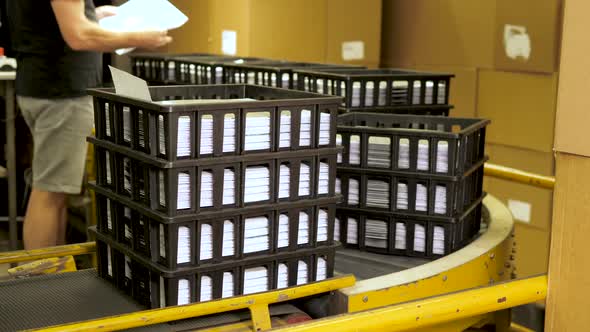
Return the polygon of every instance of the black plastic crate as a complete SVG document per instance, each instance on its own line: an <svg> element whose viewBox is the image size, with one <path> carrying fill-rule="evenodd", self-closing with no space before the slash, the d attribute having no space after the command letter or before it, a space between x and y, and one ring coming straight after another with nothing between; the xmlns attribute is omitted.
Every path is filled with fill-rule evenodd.
<svg viewBox="0 0 590 332"><path fill-rule="evenodd" d="M297 89L297 85L298 77L297 70L306 69L318 69L322 68L341 69L349 69L353 68L360 69L365 67L358 66L335 64L307 63L301 62L275 61L277 62L242 64L227 64L225 67L225 81L228 83L243 83L291 89Z"/></svg>
<svg viewBox="0 0 590 332"><path fill-rule="evenodd" d="M176 65L176 83L181 84L220 84L227 83L225 80L225 69L227 65L248 63L253 64L259 63L274 62L271 60L262 58L215 55L206 57L194 57L190 56L186 57L175 57Z"/></svg>
<svg viewBox="0 0 590 332"><path fill-rule="evenodd" d="M485 138L486 128L490 120L462 118L450 118L434 116L400 115L389 114L359 113L354 112L338 116L337 143L345 148L338 158L339 167L394 171L401 174L425 174L455 176L462 176L485 159Z"/></svg>
<svg viewBox="0 0 590 332"><path fill-rule="evenodd" d="M334 235L334 242L338 241L348 248L355 248L360 250L385 254L415 257L434 258L442 257L462 248L474 239L479 233L482 215L482 200L480 199L464 212L462 216L450 222L444 218L437 218L422 216L378 212L368 209L342 208L337 210Z"/></svg>
<svg viewBox="0 0 590 332"><path fill-rule="evenodd" d="M463 214L471 205L482 197L483 193L484 160L482 160L461 176L454 177L419 174L402 174L390 171L338 167L335 192L343 194L343 201L340 206L417 215L430 216L453 217Z"/></svg>
<svg viewBox="0 0 590 332"><path fill-rule="evenodd" d="M442 110L448 105L450 84L450 79L455 76L451 74L431 73L397 69L314 69L310 70L297 70L298 78L298 90L342 96L344 100L341 106L346 110L355 111L359 109L388 109L392 111L396 108L407 108L411 106L428 106L432 107L441 106Z"/></svg>
<svg viewBox="0 0 590 332"><path fill-rule="evenodd" d="M180 161L169 163L109 142L91 139L95 147L95 160L97 167L96 183L98 187L107 189L132 200L149 209L160 212L171 217L198 214L209 211L216 212L223 210L270 204L285 201L293 202L301 200L335 196L336 170L336 160L339 147L329 148L265 153L261 154Z"/></svg>
<svg viewBox="0 0 590 332"><path fill-rule="evenodd" d="M151 84L169 84L177 82L176 75L176 64L175 57L191 57L195 58L200 57L209 57L213 55L204 53L182 54L173 54L151 53L131 53L130 56L132 68L132 74L147 81Z"/></svg>
<svg viewBox="0 0 590 332"><path fill-rule="evenodd" d="M239 155L255 153L307 149L322 147L335 147L336 120L340 98L282 89L247 85L213 85L209 86L171 86L151 87L150 92L154 102L147 102L116 95L113 89L93 89L88 91L94 98L96 137L167 161ZM208 99L199 102L194 99ZM179 105L177 100L184 100Z"/></svg>
<svg viewBox="0 0 590 332"><path fill-rule="evenodd" d="M306 249L295 252L289 252L263 257L255 257L219 264L204 264L194 268L162 269L152 262L147 260L92 229L97 238L98 274L141 304L151 308L158 308L212 300L282 288L318 281L333 277L334 267L335 245L319 249Z"/></svg>
<svg viewBox="0 0 590 332"><path fill-rule="evenodd" d="M97 229L104 235L126 246L126 248L164 268L172 269L233 261L250 257L297 251L303 249L318 248L332 245L334 219L337 199L309 200L300 202L277 204L253 211L226 211L222 214L199 216L188 221L176 222L165 221L153 218L141 209L136 209L132 202L124 198L115 199L97 192Z"/></svg>

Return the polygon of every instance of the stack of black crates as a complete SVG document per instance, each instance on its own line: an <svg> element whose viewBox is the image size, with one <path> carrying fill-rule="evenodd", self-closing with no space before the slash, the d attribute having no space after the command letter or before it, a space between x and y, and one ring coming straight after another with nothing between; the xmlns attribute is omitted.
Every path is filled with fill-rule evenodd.
<svg viewBox="0 0 590 332"><path fill-rule="evenodd" d="M483 193L483 168L486 158L484 149L487 120L451 118L447 117L452 106L448 103L451 75L391 69L321 69L298 71L298 90L343 96L338 123L337 143L345 148L338 156L338 177L335 191L343 195L343 201L338 208L334 239L348 247L380 253L429 258L437 258L462 248L478 234L481 220Z"/></svg>
<svg viewBox="0 0 590 332"><path fill-rule="evenodd" d="M153 102L140 101L115 94L113 89L90 90L95 106L96 136L88 140L95 146L97 169L96 191L98 224L96 231L99 275L106 279L144 305L155 308L209 300L297 285L333 277L336 244L333 240L337 204L341 197L335 193L337 155L342 150L336 146L336 122L341 98L304 92L248 85L153 86L150 90Z"/></svg>

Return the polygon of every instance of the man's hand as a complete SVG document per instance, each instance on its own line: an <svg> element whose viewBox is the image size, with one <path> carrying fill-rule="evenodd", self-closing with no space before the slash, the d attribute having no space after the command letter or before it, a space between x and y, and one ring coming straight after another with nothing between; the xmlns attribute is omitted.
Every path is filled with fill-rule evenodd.
<svg viewBox="0 0 590 332"><path fill-rule="evenodd" d="M98 20L102 20L101 19L106 17L115 16L117 13L118 7L114 6L101 6L96 8L96 16Z"/></svg>
<svg viewBox="0 0 590 332"><path fill-rule="evenodd" d="M138 32L139 37L137 39L137 47L144 49L155 49L163 46L170 43L172 41L172 37L168 36L166 31L147 31L143 32Z"/></svg>

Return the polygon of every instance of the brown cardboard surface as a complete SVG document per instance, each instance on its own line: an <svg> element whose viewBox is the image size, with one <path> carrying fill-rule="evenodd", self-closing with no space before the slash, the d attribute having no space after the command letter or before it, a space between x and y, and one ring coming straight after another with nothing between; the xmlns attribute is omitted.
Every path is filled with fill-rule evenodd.
<svg viewBox="0 0 590 332"><path fill-rule="evenodd" d="M482 1L460 0L383 0L383 28L382 63L398 65L452 65L490 69L499 69L515 71L526 71L550 73L557 71L561 25L561 0L494 0ZM504 29L506 24L523 26L530 39L531 51L528 61L520 59L513 60L506 56L504 44ZM510 33L511 43L522 39L523 33Z"/></svg>
<svg viewBox="0 0 590 332"><path fill-rule="evenodd" d="M237 55L246 56L250 55L250 4L252 0L209 0L209 34L208 38L209 42L209 53L222 54L222 30L232 30L237 32Z"/></svg>
<svg viewBox="0 0 590 332"><path fill-rule="evenodd" d="M551 152L553 147L557 85L558 75L531 74L495 71L491 70L481 70L479 74L477 104L477 117L490 119L492 122L487 131L486 142L501 144L544 152Z"/></svg>
<svg viewBox="0 0 590 332"><path fill-rule="evenodd" d="M491 68L493 64L493 44L495 1L443 0L385 0L383 3L382 62L391 65L457 65L461 66Z"/></svg>
<svg viewBox="0 0 590 332"><path fill-rule="evenodd" d="M587 331L590 324L590 317L587 313L590 302L590 285L587 281L590 274L590 259L588 259L588 251L590 228L590 177L590 158L564 153L557 153L556 160L556 185L554 193L554 214L552 230L551 253L549 267L549 277L545 331Z"/></svg>
<svg viewBox="0 0 590 332"><path fill-rule="evenodd" d="M514 230L516 244L514 257L515 257L516 274L518 278L529 277L535 275L547 273L550 247L550 231L537 229L524 224L516 223Z"/></svg>
<svg viewBox="0 0 590 332"><path fill-rule="evenodd" d="M564 25L560 71L559 93L557 109L555 149L559 151L586 156L590 156L590 144L588 144L588 123L590 123L590 98L588 98L588 87L590 87L590 44L588 40L588 13L590 13L590 1L570 1L566 3L564 15Z"/></svg>
<svg viewBox="0 0 590 332"><path fill-rule="evenodd" d="M491 177L487 177L483 187L485 191L501 200L511 211L516 221L541 230L550 231L552 216L552 198L553 194L552 190L540 188ZM510 167L537 174L549 176L553 176L554 172L554 158L552 153L546 153L500 145L488 144L486 147L486 154L490 157L489 162L495 164Z"/></svg>
<svg viewBox="0 0 590 332"><path fill-rule="evenodd" d="M327 27L326 62L331 63L339 63L354 64L374 67L379 65L380 58L381 44L382 0L327 0ZM343 42L357 41L362 42L364 49L364 58L357 60L347 60L343 59Z"/></svg>
<svg viewBox="0 0 590 332"><path fill-rule="evenodd" d="M164 49L170 53L189 53L208 52L209 22L209 0L193 0L189 1L173 0L170 2L189 17L188 22L180 28L172 30L169 33L174 41Z"/></svg>
<svg viewBox="0 0 590 332"><path fill-rule="evenodd" d="M468 118L476 117L477 86L478 72L477 68L461 67L433 66L416 66L415 69L420 70L436 72L449 73L456 75L451 81L450 90L449 103L454 106L450 114L453 117Z"/></svg>

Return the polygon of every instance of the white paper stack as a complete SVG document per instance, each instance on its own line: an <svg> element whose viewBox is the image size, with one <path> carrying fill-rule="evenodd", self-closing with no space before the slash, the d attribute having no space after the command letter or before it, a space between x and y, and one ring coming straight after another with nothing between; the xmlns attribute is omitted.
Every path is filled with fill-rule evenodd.
<svg viewBox="0 0 590 332"><path fill-rule="evenodd" d="M340 147L341 145L342 147L342 138L341 134L337 134L336 137L336 145ZM342 163L342 152L339 152L337 156L337 163Z"/></svg>
<svg viewBox="0 0 590 332"><path fill-rule="evenodd" d="M191 120L189 116L180 116L178 119L177 147L177 157L190 156L191 152L191 134L190 136L191 128ZM162 122L162 127L160 131L160 144L166 141L164 129Z"/></svg>
<svg viewBox="0 0 590 332"><path fill-rule="evenodd" d="M323 280L327 278L327 263L325 258L321 257L319 257L317 261L316 272L316 281L318 281Z"/></svg>
<svg viewBox="0 0 590 332"><path fill-rule="evenodd" d="M373 207L384 208L389 208L390 200L390 186L388 182L379 180L367 180L367 193L366 202L367 206Z"/></svg>
<svg viewBox="0 0 590 332"><path fill-rule="evenodd" d="M407 104L408 100L408 82L406 81L396 81L392 82L392 96L391 101L392 105L403 105Z"/></svg>
<svg viewBox="0 0 590 332"><path fill-rule="evenodd" d="M435 188L435 195L434 212L437 214L446 214L447 212L447 191L445 186L441 185L437 185Z"/></svg>
<svg viewBox="0 0 590 332"><path fill-rule="evenodd" d="M177 300L177 305L185 305L190 303L190 285L189 280L185 279L180 279L179 281L178 279Z"/></svg>
<svg viewBox="0 0 590 332"><path fill-rule="evenodd" d="M347 243L350 244L357 244L358 242L358 220L349 217L347 220Z"/></svg>
<svg viewBox="0 0 590 332"><path fill-rule="evenodd" d="M223 195L223 200L222 205L235 204L235 172L230 168L225 168L224 171Z"/></svg>
<svg viewBox="0 0 590 332"><path fill-rule="evenodd" d="M311 111L307 110L302 110L301 112L300 125L300 133L299 146L310 146L311 144Z"/></svg>
<svg viewBox="0 0 590 332"><path fill-rule="evenodd" d="M280 131L279 143L279 147L283 148L291 146L291 112L287 110L281 111L279 133Z"/></svg>
<svg viewBox="0 0 590 332"><path fill-rule="evenodd" d="M306 284L308 281L308 265L306 262L299 260L301 261L298 261L297 282L296 284L299 285Z"/></svg>
<svg viewBox="0 0 590 332"><path fill-rule="evenodd" d="M353 165L357 165L360 164L361 157L360 152L361 154L360 147L361 143L360 142L360 136L358 135L351 135L350 138L349 160L349 164Z"/></svg>
<svg viewBox="0 0 590 332"><path fill-rule="evenodd" d="M128 157L123 159L124 169L124 188L130 195L132 194L131 183L131 163Z"/></svg>
<svg viewBox="0 0 590 332"><path fill-rule="evenodd" d="M212 226L208 224L202 224L201 227L200 241L199 258L201 260L205 260L213 258L213 235Z"/></svg>
<svg viewBox="0 0 590 332"><path fill-rule="evenodd" d="M268 167L264 166L251 166L246 168L245 177L244 202L248 203L249 202L264 201L269 200L270 196L270 171Z"/></svg>
<svg viewBox="0 0 590 332"><path fill-rule="evenodd" d="M401 183L400 181L397 186L397 200L396 208L402 210L407 210L408 208L408 185L405 183Z"/></svg>
<svg viewBox="0 0 590 332"><path fill-rule="evenodd" d="M105 130L106 136L110 137L111 135L111 126L110 117L109 104L107 103L104 104L105 114Z"/></svg>
<svg viewBox="0 0 590 332"><path fill-rule="evenodd" d="M270 133L271 129L270 122L270 112L249 112L246 117L245 132L245 150L262 150L270 148L271 140Z"/></svg>
<svg viewBox="0 0 590 332"><path fill-rule="evenodd" d="M227 256L231 256L235 254L235 236L234 223L230 220L225 220L223 230L223 239L222 256L226 257Z"/></svg>
<svg viewBox="0 0 590 332"><path fill-rule="evenodd" d="M133 241L133 235L131 227L131 211L128 207L124 207L124 216L126 220L125 222L124 229L125 238L129 241Z"/></svg>
<svg viewBox="0 0 590 332"><path fill-rule="evenodd" d="M110 199L106 199L106 206L107 224L107 229L111 231L113 230L112 218L111 211L111 203Z"/></svg>
<svg viewBox="0 0 590 332"><path fill-rule="evenodd" d="M164 278L160 276L159 279L159 292L160 308L162 308L166 307L166 290Z"/></svg>
<svg viewBox="0 0 590 332"><path fill-rule="evenodd" d="M335 193L337 194L341 194L341 180L340 178L336 178L335 183Z"/></svg>
<svg viewBox="0 0 590 332"><path fill-rule="evenodd" d="M234 280L233 273L229 272L224 272L223 276L222 293L222 298L226 298L234 296Z"/></svg>
<svg viewBox="0 0 590 332"><path fill-rule="evenodd" d="M213 287L212 278L208 276L202 276L200 282L200 302L209 301L213 299Z"/></svg>
<svg viewBox="0 0 590 332"><path fill-rule="evenodd" d="M435 226L433 232L433 251L432 249L433 254L443 255L445 252L445 235L444 228L440 226Z"/></svg>
<svg viewBox="0 0 590 332"><path fill-rule="evenodd" d="M212 115L205 115L201 117L200 138L200 142L199 140L200 149L199 153L202 155L207 154L213 154L213 137L214 133L213 124L213 119Z"/></svg>
<svg viewBox="0 0 590 332"><path fill-rule="evenodd" d="M131 142L131 117L130 108L125 106L124 108L123 106L123 137L125 142Z"/></svg>
<svg viewBox="0 0 590 332"><path fill-rule="evenodd" d="M165 258L167 257L166 252L166 235L165 231L164 226L165 225L161 224L159 226L159 253L160 257Z"/></svg>
<svg viewBox="0 0 590 332"><path fill-rule="evenodd" d="M425 100L425 104L433 104L433 103L434 95L433 97L434 92L433 90L434 86L434 82L430 81L427 81L426 83Z"/></svg>
<svg viewBox="0 0 590 332"><path fill-rule="evenodd" d="M319 136L319 145L326 145L330 144L330 130L331 118L330 113L322 112L320 114Z"/></svg>
<svg viewBox="0 0 590 332"><path fill-rule="evenodd" d="M298 233L298 237L297 244L300 245L309 243L309 236L311 229L310 230L309 215L305 212L300 212L299 214Z"/></svg>
<svg viewBox="0 0 590 332"><path fill-rule="evenodd" d="M425 252L425 243L426 235L424 226L420 225L421 224L417 224L415 225L414 236L414 251L419 252Z"/></svg>
<svg viewBox="0 0 590 332"><path fill-rule="evenodd" d="M251 72L247 72L247 84L255 84L255 81L256 77L255 73L250 71Z"/></svg>
<svg viewBox="0 0 590 332"><path fill-rule="evenodd" d="M200 207L209 207L213 206L213 173L209 171L203 171L201 174L201 181L200 186L201 184L200 199Z"/></svg>
<svg viewBox="0 0 590 332"><path fill-rule="evenodd" d="M405 138L403 138L399 140L399 147L398 154L399 152L398 161L398 168L403 169L408 169L410 166L410 144L409 139Z"/></svg>
<svg viewBox="0 0 590 332"><path fill-rule="evenodd" d="M366 82L365 85L365 99L364 106L368 107L373 106L374 102L374 82Z"/></svg>
<svg viewBox="0 0 590 332"><path fill-rule="evenodd" d="M428 171L429 169L429 141L427 140L419 140L418 149L417 169L419 170Z"/></svg>
<svg viewBox="0 0 590 332"><path fill-rule="evenodd" d="M279 170L279 198L288 198L290 193L290 167L286 164L281 164Z"/></svg>
<svg viewBox="0 0 590 332"><path fill-rule="evenodd" d="M448 142L444 141L439 141L437 145L437 153L436 168L436 172L441 173L447 173L449 165L448 154L449 149L448 148Z"/></svg>
<svg viewBox="0 0 590 332"><path fill-rule="evenodd" d="M414 81L413 85L412 102L414 105L420 104L421 94L421 87L422 85L420 81Z"/></svg>
<svg viewBox="0 0 590 332"><path fill-rule="evenodd" d="M360 98L361 82L353 82L352 89L351 102L351 106L354 107L359 107L360 105Z"/></svg>
<svg viewBox="0 0 590 332"><path fill-rule="evenodd" d="M399 249L401 250L406 249L406 225L403 223L398 222L396 223L395 238L395 249Z"/></svg>
<svg viewBox="0 0 590 332"><path fill-rule="evenodd" d="M350 180L349 178L348 199L348 205L358 205L359 203L359 181L356 179L351 178Z"/></svg>
<svg viewBox="0 0 590 332"><path fill-rule="evenodd" d="M365 245L370 247L379 248L387 248L387 241L388 233L387 222L379 220L367 219L365 226Z"/></svg>
<svg viewBox="0 0 590 332"><path fill-rule="evenodd" d="M279 289L288 287L288 268L286 264L282 263L278 266L277 287Z"/></svg>
<svg viewBox="0 0 590 332"><path fill-rule="evenodd" d="M389 168L391 165L391 139L387 137L369 136L368 153L368 166L374 167L385 168Z"/></svg>
<svg viewBox="0 0 590 332"><path fill-rule="evenodd" d="M175 76L175 63L174 61L170 61L168 64L168 78L171 79Z"/></svg>
<svg viewBox="0 0 590 332"><path fill-rule="evenodd" d="M245 219L244 240L244 244L243 253L250 253L268 250L269 248L269 221L267 217L262 216L258 217L249 218Z"/></svg>
<svg viewBox="0 0 590 332"><path fill-rule="evenodd" d="M341 223L339 218L335 218L334 229L334 241L340 241L340 230L341 226L340 225Z"/></svg>
<svg viewBox="0 0 590 332"><path fill-rule="evenodd" d="M328 213L325 209L320 209L318 213L317 230L317 240L318 242L323 241L327 241L328 237Z"/></svg>
<svg viewBox="0 0 590 332"><path fill-rule="evenodd" d="M288 215L284 214L280 214L279 218L278 235L278 240L277 247L280 248L288 247L289 243L289 219Z"/></svg>
<svg viewBox="0 0 590 332"><path fill-rule="evenodd" d="M159 115L158 118L158 136L159 153L164 154L166 154L166 135L164 123L164 119L163 115ZM178 153L178 149L177 152L177 156L181 156Z"/></svg>
<svg viewBox="0 0 590 332"><path fill-rule="evenodd" d="M140 110L139 112L138 110L138 138L139 144L141 147L145 147L145 143L144 126L144 112Z"/></svg>
<svg viewBox="0 0 590 332"><path fill-rule="evenodd" d="M244 273L244 288L243 295L249 294L267 291L269 287L268 272L266 267L256 267L254 268L246 269Z"/></svg>
<svg viewBox="0 0 590 332"><path fill-rule="evenodd" d="M310 167L309 165L305 163L301 163L300 165L299 184L299 191L298 189L299 196L306 196L310 195L311 180Z"/></svg>
<svg viewBox="0 0 590 332"><path fill-rule="evenodd" d="M177 202L177 210L185 209L189 209L191 206L191 194L190 181L190 177L189 173L182 172L178 174Z"/></svg>
<svg viewBox="0 0 590 332"><path fill-rule="evenodd" d="M215 83L217 84L221 84L223 79L223 68L221 67L215 67L215 76L216 80Z"/></svg>
<svg viewBox="0 0 590 332"><path fill-rule="evenodd" d="M107 246L107 273L109 276L113 276L112 261L111 251L111 247L108 245Z"/></svg>
<svg viewBox="0 0 590 332"><path fill-rule="evenodd" d="M416 201L415 210L417 211L421 211L426 212L428 207L427 203L428 201L428 190L427 186L419 183L416 186Z"/></svg>
<svg viewBox="0 0 590 332"><path fill-rule="evenodd" d="M385 81L381 81L379 84L378 104L380 106L385 106L386 104L387 86L387 82Z"/></svg>
<svg viewBox="0 0 590 332"><path fill-rule="evenodd" d="M177 262L178 264L190 262L191 242L189 228L185 226L178 227L177 250Z"/></svg>
<svg viewBox="0 0 590 332"><path fill-rule="evenodd" d="M124 257L124 274L127 279L132 280L132 274L131 261L129 257L125 256Z"/></svg>
<svg viewBox="0 0 590 332"><path fill-rule="evenodd" d="M320 78L319 77L316 81L316 89L317 93L322 94L324 93L324 79Z"/></svg>
<svg viewBox="0 0 590 332"><path fill-rule="evenodd" d="M437 104L446 104L446 82L442 81L439 81L438 84L437 100Z"/></svg>
<svg viewBox="0 0 590 332"><path fill-rule="evenodd" d="M324 162L320 162L319 180L318 185L318 194L328 194L329 192L329 164Z"/></svg>

